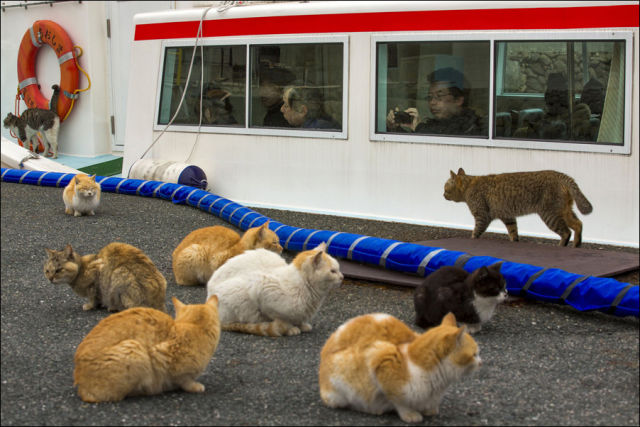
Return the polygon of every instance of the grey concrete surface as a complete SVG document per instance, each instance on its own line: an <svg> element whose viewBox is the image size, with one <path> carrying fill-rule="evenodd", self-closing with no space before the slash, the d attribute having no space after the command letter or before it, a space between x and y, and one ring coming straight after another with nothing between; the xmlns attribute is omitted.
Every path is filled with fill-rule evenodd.
<svg viewBox="0 0 640 427"><path fill-rule="evenodd" d="M68 242L81 253L93 253L112 241L124 241L143 249L168 280L167 299L174 295L186 303L201 303L207 294L204 287L181 287L176 284L171 271L171 252L184 236L196 228L212 225L230 225L203 211L157 199L104 193L96 216L76 218L63 213L62 189L19 184L1 184L1 425L404 425L395 412L377 416L324 407L318 393L317 370L321 347L332 332L348 318L369 312L387 312L410 324L413 319L412 289L346 280L342 286L328 297L313 322L314 330L299 336L274 339L223 332L218 349L200 380L207 387L203 395L175 391L156 396L130 398L118 403L88 404L81 401L72 385L73 357L77 346L96 323L109 314L104 310L82 311L83 301L66 286L54 286L44 278L45 247L60 249ZM476 336L484 366L476 373L451 387L444 397L438 416L424 419L423 425L639 425L639 324L637 318L620 318L597 312L581 313L568 307L517 299L499 306L495 316ZM468 232L269 210L256 210L287 225L335 230L413 241L464 235Z"/></svg>

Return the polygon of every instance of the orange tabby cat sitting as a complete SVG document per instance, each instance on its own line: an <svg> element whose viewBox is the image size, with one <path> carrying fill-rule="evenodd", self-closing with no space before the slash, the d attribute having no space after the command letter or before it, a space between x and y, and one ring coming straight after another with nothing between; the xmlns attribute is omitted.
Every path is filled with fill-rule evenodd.
<svg viewBox="0 0 640 427"><path fill-rule="evenodd" d="M234 230L221 226L204 227L191 232L183 239L173 252L172 257L173 270L176 282L180 285L205 285L213 273L217 269L229 259L247 250L264 248L280 254L282 251L277 234L268 228L269 221L260 226L248 229L241 238Z"/></svg>
<svg viewBox="0 0 640 427"><path fill-rule="evenodd" d="M65 206L65 213L76 216L87 215L94 215L100 201L101 189L100 184L95 182L96 175L90 176L83 174L78 174L68 183L63 192L63 199Z"/></svg>
<svg viewBox="0 0 640 427"><path fill-rule="evenodd" d="M194 393L202 393L206 387L195 380L206 368L218 345L220 334L220 325L218 317L218 299L213 295L205 304L185 305L174 297L173 302L176 312L175 320L165 313L149 308L137 307L109 316L98 323L81 342L75 354L74 385L78 386L78 393L82 400L88 402L118 401L128 396L157 394L177 388Z"/></svg>

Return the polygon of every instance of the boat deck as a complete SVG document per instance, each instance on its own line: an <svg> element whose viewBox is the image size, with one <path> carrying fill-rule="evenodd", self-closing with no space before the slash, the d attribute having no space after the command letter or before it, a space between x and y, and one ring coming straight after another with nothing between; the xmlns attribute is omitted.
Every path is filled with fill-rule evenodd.
<svg viewBox="0 0 640 427"><path fill-rule="evenodd" d="M75 156L63 154L59 154L57 159L53 159L57 161L57 162L89 174L94 174L102 176L110 176L121 177L123 157L118 155L108 154L92 157L87 157Z"/></svg>

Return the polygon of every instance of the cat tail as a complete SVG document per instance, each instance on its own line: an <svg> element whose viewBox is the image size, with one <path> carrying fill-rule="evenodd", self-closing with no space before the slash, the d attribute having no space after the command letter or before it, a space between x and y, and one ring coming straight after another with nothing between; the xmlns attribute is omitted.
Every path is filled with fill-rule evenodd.
<svg viewBox="0 0 640 427"><path fill-rule="evenodd" d="M57 107L59 96L60 88L58 85L54 84L53 86L52 84L53 93L51 98L49 107L50 111L51 111L57 114Z"/></svg>
<svg viewBox="0 0 640 427"><path fill-rule="evenodd" d="M83 401L92 403L103 402L113 402L122 400L128 395L142 392L150 388L150 384L145 384L153 379L154 374L149 354L141 343L133 339L129 339L107 348L102 351L98 355L90 354L75 354L74 386L78 385L78 394Z"/></svg>
<svg viewBox="0 0 640 427"><path fill-rule="evenodd" d="M571 195L574 199L579 210L583 214L588 214L592 212L593 208L591 204L581 191L576 182L570 177L566 175L562 174L562 181Z"/></svg>
<svg viewBox="0 0 640 427"><path fill-rule="evenodd" d="M285 335L296 335L300 333L300 329L280 319L276 319L270 322L250 323L238 323L240 322L223 324L221 328L225 331L231 331L263 336L277 337Z"/></svg>

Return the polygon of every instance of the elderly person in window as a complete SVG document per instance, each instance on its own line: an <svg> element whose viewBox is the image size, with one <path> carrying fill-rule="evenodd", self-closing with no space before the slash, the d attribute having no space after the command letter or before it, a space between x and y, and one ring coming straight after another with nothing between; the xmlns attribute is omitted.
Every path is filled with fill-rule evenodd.
<svg viewBox="0 0 640 427"><path fill-rule="evenodd" d="M281 110L283 103L283 92L285 87L292 83L295 79L295 74L286 68L278 66L265 67L261 72L260 77L259 94L262 103L267 110L262 125L270 127L291 127L290 123L285 119Z"/></svg>
<svg viewBox="0 0 640 427"><path fill-rule="evenodd" d="M467 107L468 101L468 85L462 73L451 67L437 69L427 76L430 86L427 99L432 117L420 122L419 111L415 108L409 108L404 111L391 110L387 117L387 130L391 132L409 132L429 134L458 135L485 135L480 119L475 112Z"/></svg>
<svg viewBox="0 0 640 427"><path fill-rule="evenodd" d="M332 118L324 109L324 102L322 93L318 88L306 86L293 86L285 89L283 97L283 103L281 110L285 118L291 126L312 129L328 129L341 130L341 125Z"/></svg>

